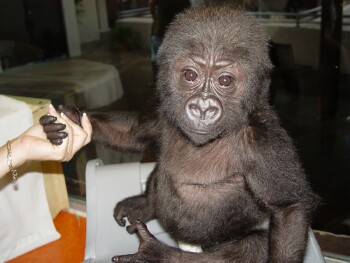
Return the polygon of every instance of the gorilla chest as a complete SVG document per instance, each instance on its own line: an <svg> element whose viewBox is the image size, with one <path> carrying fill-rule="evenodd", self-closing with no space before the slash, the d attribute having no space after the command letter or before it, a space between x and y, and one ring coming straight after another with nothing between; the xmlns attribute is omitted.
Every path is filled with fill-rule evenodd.
<svg viewBox="0 0 350 263"><path fill-rule="evenodd" d="M178 199L193 206L204 206L208 207L212 204L217 207L218 203L226 202L233 199L239 199L246 195L244 176L244 172L239 158L233 154L233 151L229 144L222 142L199 147L195 147L186 145L173 145L171 151L165 152L160 165L160 171L159 182L162 188L168 190L167 193L174 193ZM167 194L165 192L162 198L165 198ZM170 199L174 200L173 195Z"/></svg>
<svg viewBox="0 0 350 263"><path fill-rule="evenodd" d="M168 178L170 178L178 187L184 184L197 185L201 185L205 188L208 185L215 185L216 188L224 185L225 181L242 171L239 158L235 157L233 146L224 141L219 141L203 146L195 146L191 144L177 140L173 140L176 141L166 147L168 150L162 152L161 164ZM235 182L239 181L237 176Z"/></svg>

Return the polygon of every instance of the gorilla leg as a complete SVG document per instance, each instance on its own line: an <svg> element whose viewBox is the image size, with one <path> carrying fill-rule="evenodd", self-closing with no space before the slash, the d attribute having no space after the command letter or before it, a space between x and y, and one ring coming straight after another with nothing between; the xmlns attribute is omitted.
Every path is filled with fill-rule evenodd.
<svg viewBox="0 0 350 263"><path fill-rule="evenodd" d="M209 262L224 262L247 263L264 263L268 261L268 231L261 230L257 230L245 237L232 241L226 242L210 248L206 249L204 247L204 254L207 254L205 258L214 260Z"/></svg>

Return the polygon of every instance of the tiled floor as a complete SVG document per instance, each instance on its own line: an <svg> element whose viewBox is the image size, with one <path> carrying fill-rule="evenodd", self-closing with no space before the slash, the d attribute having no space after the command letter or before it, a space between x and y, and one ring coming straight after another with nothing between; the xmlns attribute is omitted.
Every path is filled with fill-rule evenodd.
<svg viewBox="0 0 350 263"><path fill-rule="evenodd" d="M298 97L294 97L282 86L277 89L274 105L279 115L283 125L294 139L306 172L309 177L313 189L322 197L323 205L319 208L314 220L314 228L335 233L350 234L350 120L345 119L350 115L350 77L342 77L341 82L338 113L329 121L320 121L317 117L317 71L307 71L299 76L300 92ZM125 94L121 100L104 109L140 109L147 99L152 96L151 77L151 65L148 53L143 51L127 52L117 52L111 49L107 40L97 48L88 52L84 57L90 59L113 64L117 67L120 73Z"/></svg>

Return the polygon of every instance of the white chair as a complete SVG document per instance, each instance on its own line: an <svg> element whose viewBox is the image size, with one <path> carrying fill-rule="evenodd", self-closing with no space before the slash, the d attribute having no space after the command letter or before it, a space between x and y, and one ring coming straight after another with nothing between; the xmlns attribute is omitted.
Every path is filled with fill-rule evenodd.
<svg viewBox="0 0 350 263"><path fill-rule="evenodd" d="M87 218L86 243L85 254L85 263L111 262L111 258L116 255L128 254L135 253L138 249L139 241L136 234L130 235L124 227L120 227L113 218L113 213L116 203L127 197L140 194L145 191L147 178L154 168L156 163L131 163L104 165L101 160L96 159L88 162L86 168L86 186ZM309 241L307 254L304 263L323 263L325 262L320 249L311 229L309 232ZM158 239L171 246L178 247L177 242L170 237L159 224L157 220L153 220L147 224L151 233Z"/></svg>

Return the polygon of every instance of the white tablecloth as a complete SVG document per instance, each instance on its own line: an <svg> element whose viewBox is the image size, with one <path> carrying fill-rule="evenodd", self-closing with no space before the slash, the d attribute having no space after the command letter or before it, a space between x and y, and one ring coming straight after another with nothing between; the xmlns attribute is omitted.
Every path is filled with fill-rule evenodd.
<svg viewBox="0 0 350 263"><path fill-rule="evenodd" d="M118 70L112 65L81 59L71 59L65 60L38 64L15 68L7 71L4 74L8 77L12 76L14 81L16 81L16 77L21 78L25 78L29 81L55 81L65 84L63 83L76 84L68 86L71 90L73 88L75 93L82 93L85 101L85 105L76 105L79 106L84 106L91 109L105 106L113 102L122 97L123 93L123 90ZM62 89L65 89L64 85L62 85Z"/></svg>
<svg viewBox="0 0 350 263"><path fill-rule="evenodd" d="M35 166L28 166L26 169L18 169L19 175L17 182L17 189L11 182L12 176L9 174L0 179L0 261L1 263L6 261L59 238L60 236L53 224L46 198L42 172ZM32 112L28 105L22 102L0 95L0 145L4 145L6 141L18 136L31 126L33 121L32 116ZM36 170L32 170L28 167L34 167Z"/></svg>

